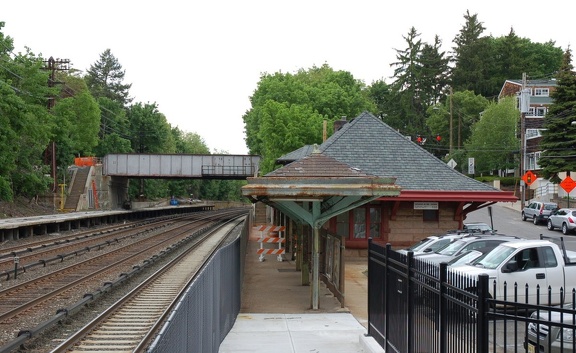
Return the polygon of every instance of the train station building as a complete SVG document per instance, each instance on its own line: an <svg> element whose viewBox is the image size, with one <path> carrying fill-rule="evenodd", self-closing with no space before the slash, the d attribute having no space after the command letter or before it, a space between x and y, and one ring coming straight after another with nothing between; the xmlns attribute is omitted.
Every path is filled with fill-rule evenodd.
<svg viewBox="0 0 576 353"><path fill-rule="evenodd" d="M346 255L366 255L369 239L399 248L405 247L431 234L444 234L450 230L461 229L467 213L501 202L517 202L517 197L511 192L505 192L460 173L370 113L365 112L351 120L338 121L333 135L318 146L305 146L278 159L278 163L284 166L261 177L248 178L248 184L242 188L242 193L257 205L266 205L266 208L256 206L256 223L271 224L286 227L283 236L284 251L293 254L297 270L301 270L302 286L311 283L311 308L318 309L319 280L323 281L345 306L344 265ZM258 218L259 210L265 210L266 217Z"/></svg>
<svg viewBox="0 0 576 353"><path fill-rule="evenodd" d="M478 181L457 171L367 111L353 119L337 121L334 134L316 149L316 153L335 160L347 169L391 180L399 191L399 195L383 195L328 219L322 227L328 231L343 237L346 249L366 249L368 237L376 241L391 244L395 247L405 247L431 234L442 234L449 230L461 229L468 213L501 202L515 202L519 199L511 192L506 192ZM245 193L255 202L273 203L268 196L251 192L258 189L256 185L266 179L273 179L280 175L285 175L296 180L303 175L314 175L314 171L308 170L302 165L304 160L313 157L315 147L304 146L299 149L281 157L276 161L285 166L272 172L261 178L250 179ZM342 171L327 168L323 175L327 184ZM295 173L294 168L301 168Z"/></svg>

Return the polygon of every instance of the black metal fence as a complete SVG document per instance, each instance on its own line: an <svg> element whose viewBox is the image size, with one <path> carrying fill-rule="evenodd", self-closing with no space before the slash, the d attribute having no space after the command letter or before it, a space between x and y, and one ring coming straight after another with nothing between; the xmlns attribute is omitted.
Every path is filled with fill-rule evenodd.
<svg viewBox="0 0 576 353"><path fill-rule="evenodd" d="M492 293L496 293L496 283L490 283L487 274L472 278L449 269L446 264L437 265L416 259L410 253L406 255L393 251L389 245L384 246L370 241L368 264L368 332L387 352L410 353L448 353L527 352L531 353L570 352L576 353L576 308L576 293L573 289L565 301L571 303L562 307L552 307L543 303L531 304L518 302L519 294L528 294L528 290L535 290L538 297L546 288L519 288L512 284L493 299L489 293L489 285L494 286ZM552 302L550 292L548 292L548 303Z"/></svg>

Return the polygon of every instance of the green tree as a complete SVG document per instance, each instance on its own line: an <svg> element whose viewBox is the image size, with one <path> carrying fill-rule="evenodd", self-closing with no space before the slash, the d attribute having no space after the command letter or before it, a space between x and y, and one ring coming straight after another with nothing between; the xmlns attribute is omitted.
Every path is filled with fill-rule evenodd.
<svg viewBox="0 0 576 353"><path fill-rule="evenodd" d="M117 58L112 54L110 49L106 49L100 56L99 60L88 69L85 77L86 83L92 95L96 98L106 97L123 105L127 105L133 100L129 96L129 90L132 85L123 83L125 72L122 67Z"/></svg>
<svg viewBox="0 0 576 353"><path fill-rule="evenodd" d="M43 175L49 171L43 165L42 156L50 140L50 135L53 122L46 108L46 97L56 95L56 91L47 87L48 72L41 70L42 60L28 50L23 54L13 54L13 39L1 33L5 23L0 21L0 200L10 201L16 196L25 196L29 197L48 190L51 180Z"/></svg>
<svg viewBox="0 0 576 353"><path fill-rule="evenodd" d="M576 127L572 124L576 119L576 73L572 64L572 59L571 50L569 47L564 53L562 65L557 75L557 85L551 96L555 101L550 107L544 119L544 128L543 137L540 146L543 151L538 162L543 169L546 178L559 172L576 170L576 157L574 153L576 149Z"/></svg>
<svg viewBox="0 0 576 353"><path fill-rule="evenodd" d="M175 141L171 131L171 127L163 114L159 112L156 104L152 103L143 104L138 102L130 107L127 114L132 145L132 149L138 153L173 153L175 150Z"/></svg>
<svg viewBox="0 0 576 353"><path fill-rule="evenodd" d="M103 156L109 153L127 153L133 151L131 146L130 137L129 121L126 115L126 110L121 103L105 97L101 97L97 100L100 108L101 120L99 135L99 143L95 150L97 156Z"/></svg>
<svg viewBox="0 0 576 353"><path fill-rule="evenodd" d="M468 152L468 157L474 157L476 173L487 173L499 170L504 170L513 168L517 166L517 161L514 154L519 150L520 144L516 136L516 129L518 125L519 114L516 105L515 97L504 98L499 103L490 103L483 112L480 120L473 124L472 133L469 140L465 143L465 147Z"/></svg>
<svg viewBox="0 0 576 353"><path fill-rule="evenodd" d="M189 154L210 154L209 148L202 137L196 133L190 132L185 132L176 127L171 129L171 132L176 143L176 153Z"/></svg>
<svg viewBox="0 0 576 353"><path fill-rule="evenodd" d="M86 90L77 93L72 97L59 100L54 107L53 114L56 118L58 122L55 127L55 136L60 137L55 140L60 150L68 149L71 153L61 162L72 163L74 155L87 156L92 156L94 149L98 143L98 132L100 128L100 111L98 105L88 91Z"/></svg>
<svg viewBox="0 0 576 353"><path fill-rule="evenodd" d="M459 91L469 90L486 97L491 97L495 95L494 90L490 81L490 76L494 69L493 46L490 45L492 37L482 36L485 29L482 23L478 19L477 14L471 15L468 10L464 16L465 23L453 41L456 45L453 49L453 55L452 59L454 66L451 76L452 86L454 90Z"/></svg>
<svg viewBox="0 0 576 353"><path fill-rule="evenodd" d="M553 42L541 43L534 43L526 38L519 38L512 29L506 37L491 38L490 44L493 48L494 56L494 69L491 73L490 78L490 84L494 93L497 94L502 87L502 83L509 79L516 79L522 77L522 73L526 73L529 78L538 79L552 77L558 70L562 61L563 50L559 47L555 47Z"/></svg>
<svg viewBox="0 0 576 353"><path fill-rule="evenodd" d="M439 158L446 156L448 159L455 157L449 155L450 149L450 140L452 140L452 152L455 153L463 147L465 142L470 138L474 124L480 119L480 113L484 111L489 105L489 101L480 95L476 95L471 91L459 91L447 96L444 102L429 108L427 112L428 116L426 123L431 134L429 138L433 138L438 135L442 139L439 141L432 141L424 146ZM450 130L450 122L452 119L452 130Z"/></svg>
<svg viewBox="0 0 576 353"><path fill-rule="evenodd" d="M448 73L449 75L449 64L450 58L441 49L442 42L438 36L435 36L434 43L432 44L424 43L420 57L421 67L421 86L424 97L423 101L429 106L438 103L440 99L444 97L446 93L445 90L449 82Z"/></svg>
<svg viewBox="0 0 576 353"><path fill-rule="evenodd" d="M261 109L261 117L260 122L259 137L262 141L261 150L262 157L259 168L264 172L274 170L276 166L274 161L282 155L297 149L307 144L318 143L322 141L322 124L323 119L321 115L313 111L312 107L307 105L287 104L269 100Z"/></svg>
<svg viewBox="0 0 576 353"><path fill-rule="evenodd" d="M185 132L174 126L171 130L176 147L175 153L182 154L210 154L209 149L204 140L197 133L189 132ZM200 198L203 194L202 189L204 184L209 182L206 180L183 179L179 180L170 180L168 183L169 194L183 199L192 198Z"/></svg>
<svg viewBox="0 0 576 353"><path fill-rule="evenodd" d="M176 143L169 124L163 114L158 111L156 104L149 103L145 104L137 103L130 106L127 116L128 117L132 148L136 153L174 153L176 149ZM169 181L152 179L148 180L140 179L138 180L131 180L129 192L132 198L139 197L141 194L150 199L154 199L160 197L169 195Z"/></svg>
<svg viewBox="0 0 576 353"><path fill-rule="evenodd" d="M405 49L395 49L397 61L389 65L394 67L393 81L391 85L394 104L390 108L393 110L389 113L401 121L401 126L392 126L400 130L406 135L415 136L419 134L425 134L425 114L426 106L425 97L423 97L420 83L422 69L420 60L423 42L419 39L420 35L413 26L408 34L403 37L407 46Z"/></svg>
<svg viewBox="0 0 576 353"><path fill-rule="evenodd" d="M528 39L525 38L521 40L524 44L521 48L522 52L521 56L525 58L525 71L528 75L528 77L536 78L549 77L556 74L562 65L563 56L564 52L562 48L556 46L552 40L545 43L533 43Z"/></svg>
<svg viewBox="0 0 576 353"><path fill-rule="evenodd" d="M387 99L386 123L408 135L413 136L420 135L426 136L431 135L425 122L427 109L438 102L444 94L443 90L447 84L448 62L444 52L440 52L441 41L437 35L433 44L424 43L419 39L420 35L413 26L405 38L407 48L400 50L396 48L396 57L397 61L391 64L394 68L393 82L390 86L390 93L386 96L393 99Z"/></svg>
<svg viewBox="0 0 576 353"><path fill-rule="evenodd" d="M275 160L280 156L304 145L322 142L323 130L322 131L323 120L329 121L327 133L331 132L332 122L344 116L354 116L366 110L375 112L376 108L369 98L365 85L354 78L349 72L335 71L326 64L320 67L313 67L308 70L301 69L296 74L286 73L263 74L254 93L250 98L251 108L243 115L247 146L251 154L259 154L266 168L260 168L263 173L273 170Z"/></svg>

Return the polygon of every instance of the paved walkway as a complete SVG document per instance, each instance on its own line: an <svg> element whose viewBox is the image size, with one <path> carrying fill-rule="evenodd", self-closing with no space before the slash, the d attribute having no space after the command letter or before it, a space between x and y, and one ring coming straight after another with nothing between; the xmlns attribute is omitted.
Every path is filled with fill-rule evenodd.
<svg viewBox="0 0 576 353"><path fill-rule="evenodd" d="M249 241L247 250L241 310L231 331L220 346L220 353L245 352L259 353L263 352L293 353L328 352L333 353L385 352L371 337L366 337L367 329L367 257L346 258L345 278L346 306L342 308L340 303L324 285L320 283L319 310L311 310L311 288L300 284L301 273L295 270L295 263L284 258L282 262L277 261L276 255L267 255L264 262L260 262L256 253L258 247L257 236L252 236Z"/></svg>

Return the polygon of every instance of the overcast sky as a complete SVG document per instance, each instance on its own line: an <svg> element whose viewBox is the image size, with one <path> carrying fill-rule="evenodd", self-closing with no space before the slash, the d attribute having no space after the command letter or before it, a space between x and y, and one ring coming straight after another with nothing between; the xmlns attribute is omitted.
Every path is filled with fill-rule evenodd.
<svg viewBox="0 0 576 353"><path fill-rule="evenodd" d="M369 0L344 1L336 0L239 0L199 1L101 0L97 1L63 0L52 2L36 0L4 0L0 10L0 21L6 22L2 32L13 38L17 53L27 47L46 58L70 59L73 68L84 71L98 60L102 52L109 48L125 71L125 83L132 83L130 93L135 102L156 103L171 125L185 131L199 134L213 153L248 154L244 139L242 115L250 108L249 98L256 89L261 73L292 72L326 64L336 70L345 70L368 85L379 78L389 82L397 49L406 49L404 38L413 25L420 34L422 40L432 44L435 34L441 38L447 52L453 45L452 41L464 24L464 15L468 9L484 24L486 35L506 36L512 27L517 35L535 42L554 40L563 50L574 42L574 16L576 3L555 0L543 2L485 0L481 1L427 0L399 1Z"/></svg>

